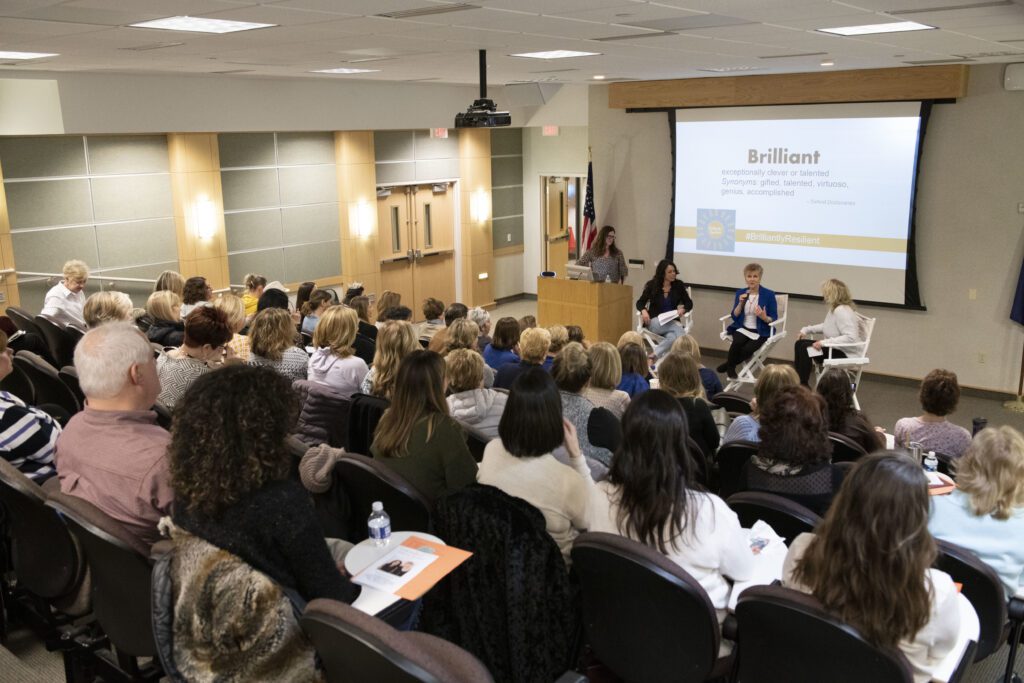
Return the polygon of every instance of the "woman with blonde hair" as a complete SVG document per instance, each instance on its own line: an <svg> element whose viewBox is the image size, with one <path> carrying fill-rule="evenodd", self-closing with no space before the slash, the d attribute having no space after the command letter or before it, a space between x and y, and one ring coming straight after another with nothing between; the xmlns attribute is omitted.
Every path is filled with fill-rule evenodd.
<svg viewBox="0 0 1024 683"><path fill-rule="evenodd" d="M369 315L369 298L360 294L350 298L346 304L356 311L359 321L358 330L358 334L366 337L370 340L375 342L378 334L378 328L370 322ZM363 291L360 286L359 291Z"/></svg>
<svg viewBox="0 0 1024 683"><path fill-rule="evenodd" d="M596 406L605 408L612 412L620 420L630 402L629 394L617 388L622 380L622 367L621 360L618 350L608 342L598 342L587 350L591 363L592 372L588 385L581 394Z"/></svg>
<svg viewBox="0 0 1024 683"><path fill-rule="evenodd" d="M693 336L686 334L677 338L672 344L670 351L682 351L691 355L698 364L700 378L704 388L707 399L711 400L715 395L724 389L716 372L703 366L701 353L699 345Z"/></svg>
<svg viewBox="0 0 1024 683"><path fill-rule="evenodd" d="M480 335L479 326L467 317L454 320L446 329L444 351L440 354L445 357L454 350L465 349L475 353L480 354L478 343ZM483 374L484 388L493 388L495 381L495 371L484 362Z"/></svg>
<svg viewBox="0 0 1024 683"><path fill-rule="evenodd" d="M517 360L503 364L496 373L494 379L494 387L502 389L510 389L516 378L521 374L534 367L542 367L549 350L551 337L548 330L539 327L525 329L519 339L519 352L521 357Z"/></svg>
<svg viewBox="0 0 1024 683"><path fill-rule="evenodd" d="M550 372L554 358L570 341L567 327L560 325L553 325L546 328L550 335L550 344L545 358L543 363L543 367Z"/></svg>
<svg viewBox="0 0 1024 683"><path fill-rule="evenodd" d="M799 378L792 366L781 364L770 364L765 367L760 374L754 386L754 396L751 402L752 412L747 415L740 415L733 420L722 439L722 444L734 441L746 441L755 443L759 442L759 432L760 426L759 417L765 405L784 387L799 384Z"/></svg>
<svg viewBox="0 0 1024 683"><path fill-rule="evenodd" d="M445 356L447 387L451 393L446 399L453 418L468 432L485 440L498 438L498 427L507 399L507 393L486 388L484 370L488 368L479 354L467 348L459 348L451 351Z"/></svg>
<svg viewBox="0 0 1024 683"><path fill-rule="evenodd" d="M233 334L232 338L226 345L241 362L248 362L251 352L250 337L239 333L246 326L247 320L244 303L240 297L229 293L224 293L214 302L213 307L223 311L227 315L228 324Z"/></svg>
<svg viewBox="0 0 1024 683"><path fill-rule="evenodd" d="M344 398L348 399L358 391L368 372L368 367L364 360L355 355L353 346L358 328L358 317L353 309L338 304L327 309L317 326L313 336L313 345L316 349L308 363L308 379L331 387Z"/></svg>
<svg viewBox="0 0 1024 683"><path fill-rule="evenodd" d="M181 297L183 294L185 279L178 271L166 270L159 274L154 285L154 292L161 291L171 291Z"/></svg>
<svg viewBox="0 0 1024 683"><path fill-rule="evenodd" d="M420 348L414 327L407 321L392 320L385 322L379 331L373 365L360 385L360 393L377 396L390 399L395 379L401 360L410 353Z"/></svg>
<svg viewBox="0 0 1024 683"><path fill-rule="evenodd" d="M184 337L185 328L180 313L182 303L180 297L172 291L163 290L152 293L149 297L146 304L146 313L152 321L146 333L148 340L166 347L176 347L181 345Z"/></svg>
<svg viewBox="0 0 1024 683"><path fill-rule="evenodd" d="M376 305L376 325L379 329L387 319L385 312L392 308L401 306L401 294L386 289L377 300Z"/></svg>
<svg viewBox="0 0 1024 683"><path fill-rule="evenodd" d="M670 351L659 364L659 388L666 391L678 400L687 416L689 434L701 449L705 457L712 458L719 445L720 438L714 418L707 403L696 360L690 354L679 351Z"/></svg>
<svg viewBox="0 0 1024 683"><path fill-rule="evenodd" d="M1024 436L1012 426L984 428L974 438L966 453L954 463L957 487L949 496L934 496L929 529L936 538L967 548L998 573L1004 585L1008 599L1024 588L1024 520Z"/></svg>
<svg viewBox="0 0 1024 683"><path fill-rule="evenodd" d="M88 281L89 275L89 268L83 261L75 259L65 262L62 271L63 279L55 285L46 293L43 306L40 315L48 318L62 326L73 323L85 326L83 310L86 298L83 291Z"/></svg>
<svg viewBox="0 0 1024 683"><path fill-rule="evenodd" d="M241 297L245 308L246 317L250 317L257 313L258 302L260 297L263 293L268 282L266 277L256 274L250 273L245 275L244 281L245 291Z"/></svg>
<svg viewBox="0 0 1024 683"><path fill-rule="evenodd" d="M132 318L132 302L128 295L123 292L109 290L95 293L87 298L83 310L83 314L87 327L92 328L107 322L118 321L130 322Z"/></svg>
<svg viewBox="0 0 1024 683"><path fill-rule="evenodd" d="M438 353L419 349L407 355L399 366L390 405L381 418L375 433L371 454L407 480L430 499L436 499L476 482L477 465L469 451L460 426L450 415L445 397L445 362Z"/></svg>
<svg viewBox="0 0 1024 683"><path fill-rule="evenodd" d="M915 683L925 683L956 642L961 621L957 589L949 575L931 567L936 555L936 545L927 527L929 503L927 480L919 464L905 454L888 452L869 455L857 462L814 534L801 534L791 544L783 567L783 583L788 587L814 595L824 608L851 626L876 647L901 649L911 666Z"/></svg>
<svg viewBox="0 0 1024 683"><path fill-rule="evenodd" d="M249 335L251 346L251 352L248 363L255 366L268 366L291 380L307 378L309 358L305 351L295 345L297 335L288 312L277 308L269 308L257 313L250 326Z"/></svg>
<svg viewBox="0 0 1024 683"><path fill-rule="evenodd" d="M802 327L795 343L794 362L801 384L808 385L813 362L821 364L825 355L818 355L813 358L808 355L808 347L820 351L825 341L832 345L831 352L833 358L845 358L848 353L857 353L857 346L842 346L842 344L854 344L864 340L859 316L856 312L848 287L840 280L832 278L824 282L821 289L824 300L829 309L822 324ZM821 334L823 338L816 341L809 339L808 335Z"/></svg>

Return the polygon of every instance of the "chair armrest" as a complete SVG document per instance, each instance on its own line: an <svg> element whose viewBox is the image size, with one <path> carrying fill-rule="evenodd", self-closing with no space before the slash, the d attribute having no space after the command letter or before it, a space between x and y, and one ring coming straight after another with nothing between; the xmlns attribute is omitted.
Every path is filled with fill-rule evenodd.
<svg viewBox="0 0 1024 683"><path fill-rule="evenodd" d="M722 322L730 321L732 320L732 316L730 315L720 316L719 321Z"/></svg>
<svg viewBox="0 0 1024 683"><path fill-rule="evenodd" d="M866 347L867 342L832 342L825 339L821 340L823 347Z"/></svg>
<svg viewBox="0 0 1024 683"><path fill-rule="evenodd" d="M721 626L721 634L723 638L734 641L738 641L738 621L733 613L726 614L726 616Z"/></svg>

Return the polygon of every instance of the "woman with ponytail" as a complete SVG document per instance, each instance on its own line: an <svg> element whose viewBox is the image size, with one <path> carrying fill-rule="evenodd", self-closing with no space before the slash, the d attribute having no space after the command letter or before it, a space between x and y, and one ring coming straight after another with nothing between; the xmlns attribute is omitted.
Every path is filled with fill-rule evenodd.
<svg viewBox="0 0 1024 683"><path fill-rule="evenodd" d="M302 317L301 332L312 335L319 321L321 315L331 304L332 299L329 293L323 290L317 290L312 293L307 301L301 305L300 313Z"/></svg>

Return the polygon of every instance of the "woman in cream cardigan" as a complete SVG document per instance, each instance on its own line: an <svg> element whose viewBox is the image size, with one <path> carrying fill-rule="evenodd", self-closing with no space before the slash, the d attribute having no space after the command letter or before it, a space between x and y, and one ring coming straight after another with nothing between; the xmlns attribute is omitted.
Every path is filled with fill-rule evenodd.
<svg viewBox="0 0 1024 683"><path fill-rule="evenodd" d="M856 353L856 347L842 347L843 343L852 344L863 342L863 336L859 317L855 310L850 292L845 283L835 278L824 281L822 288L822 295L829 308L823 323L802 328L795 344L794 363L802 385L808 385L813 362L822 363L823 355L816 356L812 359L808 354L808 346L821 351L824 342L834 345L832 349L832 358L845 358L848 351ZM807 337L813 334L822 334L824 339L814 341Z"/></svg>

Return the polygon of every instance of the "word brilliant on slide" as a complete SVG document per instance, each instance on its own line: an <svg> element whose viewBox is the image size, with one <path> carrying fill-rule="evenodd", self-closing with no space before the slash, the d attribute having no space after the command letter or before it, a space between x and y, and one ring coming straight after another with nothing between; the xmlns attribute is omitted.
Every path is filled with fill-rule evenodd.
<svg viewBox="0 0 1024 683"><path fill-rule="evenodd" d="M812 153L790 153L788 148L780 147L774 147L765 152L760 152L756 149L748 149L748 163L753 164L818 164L820 157L820 151L816 150Z"/></svg>

